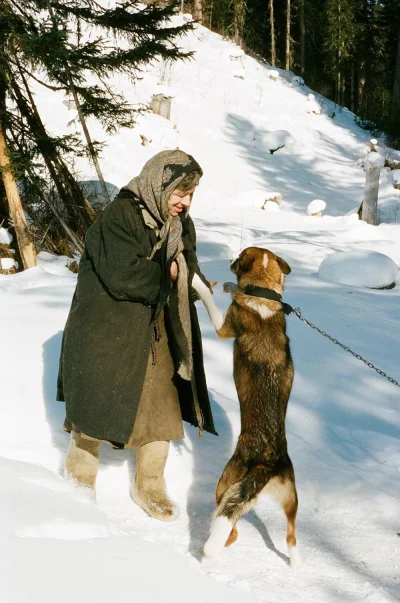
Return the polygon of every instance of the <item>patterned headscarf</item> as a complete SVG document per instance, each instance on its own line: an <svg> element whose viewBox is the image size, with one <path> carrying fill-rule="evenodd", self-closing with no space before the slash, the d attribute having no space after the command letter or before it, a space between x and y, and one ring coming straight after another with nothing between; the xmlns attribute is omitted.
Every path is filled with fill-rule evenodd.
<svg viewBox="0 0 400 603"><path fill-rule="evenodd" d="M155 220L160 228L160 240L153 250L152 255L161 245L168 235L167 257L169 258L176 255L182 234L182 224L179 216L173 217L168 214L168 200L175 189L179 188L179 185L186 175L195 170L202 176L202 169L192 156L178 150L162 151L151 158L144 166L138 177L133 178L125 187L138 196L150 214Z"/></svg>

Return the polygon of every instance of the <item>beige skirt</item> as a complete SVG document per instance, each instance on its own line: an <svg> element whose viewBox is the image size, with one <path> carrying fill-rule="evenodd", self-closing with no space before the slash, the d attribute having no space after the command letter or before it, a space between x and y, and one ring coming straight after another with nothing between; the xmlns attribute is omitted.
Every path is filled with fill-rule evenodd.
<svg viewBox="0 0 400 603"><path fill-rule="evenodd" d="M165 327L163 312L158 319L158 327L160 339L155 344L155 352L156 362L153 366L153 356L150 352L141 396L138 407L138 411L131 435L126 445L113 443L114 447L119 447L129 449L135 449L153 441L168 441L184 438L184 433L177 389L172 381L174 374L174 366L169 347L167 333ZM64 423L64 431L81 433L82 437L93 440L98 439L81 432L77 426L72 424L66 419Z"/></svg>

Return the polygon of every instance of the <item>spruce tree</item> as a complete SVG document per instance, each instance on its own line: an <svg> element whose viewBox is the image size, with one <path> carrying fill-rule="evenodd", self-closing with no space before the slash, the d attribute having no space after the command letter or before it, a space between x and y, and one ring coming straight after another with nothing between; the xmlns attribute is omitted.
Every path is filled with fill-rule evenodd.
<svg viewBox="0 0 400 603"><path fill-rule="evenodd" d="M87 130L87 147L74 136L52 138L46 131L32 93L31 86L32 79L49 89L73 94L76 99L82 125L87 128L86 119L91 116L97 118L108 133L115 133L119 127L132 127L135 122L135 109L116 91L107 84L107 78L116 73L126 73L133 79L140 76L141 71L151 60L187 58L191 55L182 53L175 40L187 32L192 25L174 26L167 22L176 12L175 6L140 5L136 0L125 0L108 9L101 6L93 0L26 0L22 3L12 0L2 0L0 4L0 29L3 33L0 60L0 71L3 77L6 102L5 119L6 135L25 195L25 199L39 198L49 207L71 240L75 237L75 246L80 247L85 231L91 222L92 212L66 161L69 156L86 153L97 161L100 145L91 139Z"/></svg>

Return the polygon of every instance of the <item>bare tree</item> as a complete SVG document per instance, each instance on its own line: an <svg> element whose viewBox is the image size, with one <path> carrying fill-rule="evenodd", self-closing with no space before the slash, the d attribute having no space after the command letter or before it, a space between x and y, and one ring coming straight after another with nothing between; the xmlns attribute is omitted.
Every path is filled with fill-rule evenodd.
<svg viewBox="0 0 400 603"><path fill-rule="evenodd" d="M271 65L274 66L276 65L276 53L275 34L274 11L274 9L273 0L269 0L270 23L271 48Z"/></svg>

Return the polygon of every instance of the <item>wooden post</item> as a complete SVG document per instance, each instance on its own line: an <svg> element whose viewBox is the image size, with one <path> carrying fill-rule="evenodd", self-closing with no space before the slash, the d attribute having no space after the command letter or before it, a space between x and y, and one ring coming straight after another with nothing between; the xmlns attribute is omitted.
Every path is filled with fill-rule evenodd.
<svg viewBox="0 0 400 603"><path fill-rule="evenodd" d="M153 94L151 106L154 113L159 115L169 120L171 111L171 97L166 97L162 94Z"/></svg>
<svg viewBox="0 0 400 603"><path fill-rule="evenodd" d="M30 236L19 193L14 177L10 168L10 161L3 130L0 123L0 165L10 211L17 238L21 258L25 269L35 267L37 263L36 258L36 251Z"/></svg>
<svg viewBox="0 0 400 603"><path fill-rule="evenodd" d="M378 153L370 153L367 157L365 162L366 180L363 203L362 208L361 219L372 225L378 225L377 214L377 210L379 186L379 182L381 165ZM369 161L371 155L376 155L377 161Z"/></svg>

